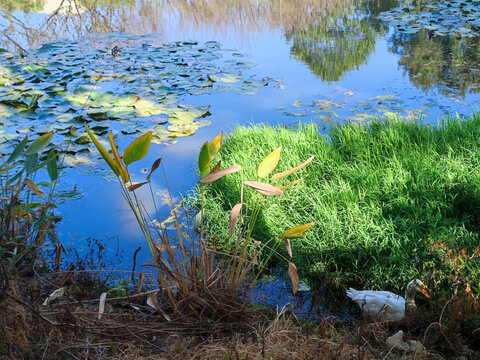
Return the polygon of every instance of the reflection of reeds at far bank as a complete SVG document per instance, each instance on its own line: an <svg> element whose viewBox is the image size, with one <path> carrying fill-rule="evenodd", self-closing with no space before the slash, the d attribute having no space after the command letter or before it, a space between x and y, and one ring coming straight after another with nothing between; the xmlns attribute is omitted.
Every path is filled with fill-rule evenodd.
<svg viewBox="0 0 480 360"><path fill-rule="evenodd" d="M258 32L267 29L282 28L286 31L292 31L296 28L302 28L312 25L320 18L328 16L338 9L352 6L355 2L351 0L270 0L265 1L251 0L214 0L210 1L196 0L178 0L173 5L179 14L180 28L193 26L199 29L205 26L210 26L220 31L230 29L244 33Z"/></svg>
<svg viewBox="0 0 480 360"><path fill-rule="evenodd" d="M36 47L43 43L61 38L72 38L84 36L89 33L101 33L119 31L140 35L147 34L161 34L160 38L164 41L167 31L176 26L178 34L207 30L212 30L220 34L232 34L239 39L246 38L258 32L280 28L287 33L310 26L322 18L331 16L335 11L350 7L354 4L354 0L268 0L264 1L254 0L171 0L62 0L57 10L50 7L43 21L31 20L30 16L20 16L4 11L0 12L3 22L10 27L8 36L2 36L3 46L12 47L12 40L24 47ZM31 12L41 11L32 7ZM57 2L45 1L49 4Z"/></svg>

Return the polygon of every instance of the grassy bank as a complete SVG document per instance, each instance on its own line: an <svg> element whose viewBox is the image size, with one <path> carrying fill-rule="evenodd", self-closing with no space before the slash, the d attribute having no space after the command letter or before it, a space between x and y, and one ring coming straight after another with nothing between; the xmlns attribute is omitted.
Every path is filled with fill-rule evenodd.
<svg viewBox="0 0 480 360"><path fill-rule="evenodd" d="M480 216L480 114L474 114L470 119L445 119L436 126L394 120L371 122L366 125L349 124L332 130L326 135L321 135L315 125L305 125L297 130L259 125L250 128L238 127L227 137L220 154L224 166L239 164L243 166L246 179L256 180L256 169L261 160L274 149L283 146L282 157L277 170L282 171L296 166L314 154L314 162L298 173L304 180L285 191L286 197L270 197L263 207L254 235L254 239L265 241L294 225L315 221L307 237L292 240L294 259L301 272L312 280L342 286L350 285L403 291L406 283L414 277L426 279L430 286L450 292L453 282L477 284L480 277L480 261L475 249L479 245ZM227 236L229 210L238 202L240 187L239 175L235 174L214 183L209 187L206 206L208 225L218 244L233 245ZM294 179L276 181L274 185L284 185ZM246 189L246 198L257 195ZM278 251L284 252L282 244L277 244Z"/></svg>

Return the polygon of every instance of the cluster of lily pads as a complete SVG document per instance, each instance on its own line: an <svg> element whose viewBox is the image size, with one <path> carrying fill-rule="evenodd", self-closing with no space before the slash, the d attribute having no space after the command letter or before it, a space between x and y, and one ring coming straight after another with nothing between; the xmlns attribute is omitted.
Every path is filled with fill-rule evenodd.
<svg viewBox="0 0 480 360"><path fill-rule="evenodd" d="M419 1L414 4L407 4L379 14L379 18L396 27L399 32L412 34L417 32L421 29L425 29L431 31L438 36L443 36L450 35L456 37L475 37L480 35L480 1L476 0L431 0L429 1Z"/></svg>
<svg viewBox="0 0 480 360"><path fill-rule="evenodd" d="M222 50L219 43L212 41L201 44L194 42L176 42L154 46L140 37L124 34L111 34L75 41L60 41L43 45L36 52L15 54L0 48L0 153L10 153L15 144L11 140L29 132L42 134L52 131L69 137L71 141L70 152L92 152L90 141L84 131L84 122L89 123L91 130L100 135L104 134L110 129L116 130L118 135L131 135L152 132L152 143L172 143L176 137L193 135L199 127L208 125L209 121L204 118L210 115L209 106L181 104L181 100L188 95L213 94L233 90L240 94L254 94L259 86L268 85L268 79L244 78L243 72L255 65L243 60L241 54Z"/></svg>
<svg viewBox="0 0 480 360"><path fill-rule="evenodd" d="M386 94L377 96L364 100L358 101L352 104L345 100L334 101L328 98L316 99L310 102L306 103L300 100L296 100L291 104L292 108L281 106L276 109L282 111L284 115L295 117L311 117L325 125L334 125L344 121L357 122L362 122L385 116L389 116L393 114L398 117L407 121L417 119L428 112L429 106L426 104L418 109L409 109L405 106L404 101L393 94ZM341 117L338 113L343 110L347 110L353 114L352 116L342 112ZM344 95L351 96L354 92L347 91Z"/></svg>

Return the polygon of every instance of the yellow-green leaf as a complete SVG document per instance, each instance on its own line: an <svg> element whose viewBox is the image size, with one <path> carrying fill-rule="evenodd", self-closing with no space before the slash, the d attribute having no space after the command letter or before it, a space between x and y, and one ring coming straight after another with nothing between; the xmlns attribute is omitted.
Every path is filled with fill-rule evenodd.
<svg viewBox="0 0 480 360"><path fill-rule="evenodd" d="M128 182L130 180L129 175L127 168L123 164L121 159L111 131L109 133L109 140L112 152L114 155L114 161L116 162L117 166L120 171L120 175L124 184Z"/></svg>
<svg viewBox="0 0 480 360"><path fill-rule="evenodd" d="M93 133L89 128L85 122L85 127L87 131L87 133L99 152L103 158L109 166L114 172L117 176L120 176L120 171L116 163L109 153L108 152L101 144Z"/></svg>
<svg viewBox="0 0 480 360"><path fill-rule="evenodd" d="M138 138L133 141L125 150L123 156L123 161L126 166L134 162L142 159L147 153L151 142L152 133L151 131L144 134Z"/></svg>
<svg viewBox="0 0 480 360"><path fill-rule="evenodd" d="M287 230L279 237L283 238L289 238L289 239L302 237L307 230L313 225L313 221L309 223L293 227Z"/></svg>
<svg viewBox="0 0 480 360"><path fill-rule="evenodd" d="M209 160L212 161L219 151L221 147L222 137L223 139L223 133L221 132L208 144Z"/></svg>
<svg viewBox="0 0 480 360"><path fill-rule="evenodd" d="M314 156L311 156L310 158L301 164L297 166L296 167L286 171L278 173L273 175L271 179L273 181L280 179L287 176L300 169L304 167L310 163L314 158Z"/></svg>
<svg viewBox="0 0 480 360"><path fill-rule="evenodd" d="M302 179L300 179L302 178L298 179L289 184L282 186L278 186L278 188L283 190L293 186L299 183Z"/></svg>
<svg viewBox="0 0 480 360"><path fill-rule="evenodd" d="M259 177L262 178L266 177L268 175L274 170L278 163L280 156L282 147L280 145L280 147L276 149L263 159L258 168L257 172Z"/></svg>
<svg viewBox="0 0 480 360"><path fill-rule="evenodd" d="M199 154L198 163L200 178L202 178L209 173L210 167L210 163L209 146L208 142L205 142L202 147Z"/></svg>
<svg viewBox="0 0 480 360"><path fill-rule="evenodd" d="M47 146L51 139L53 135L53 131L45 134L34 140L26 150L25 154L28 156L33 154L38 153L45 147Z"/></svg>

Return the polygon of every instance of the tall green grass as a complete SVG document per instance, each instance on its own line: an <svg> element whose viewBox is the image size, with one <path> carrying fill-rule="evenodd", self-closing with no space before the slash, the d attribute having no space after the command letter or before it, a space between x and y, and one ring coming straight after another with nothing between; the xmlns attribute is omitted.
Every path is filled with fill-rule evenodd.
<svg viewBox="0 0 480 360"><path fill-rule="evenodd" d="M220 155L223 165L242 164L247 178L256 179L256 164L275 148L283 145L282 158L276 170L282 171L293 167L315 154L314 162L298 174L304 177L299 184L285 190L287 196L275 198L262 208L253 237L257 240L267 240L277 233L280 226L286 228L311 221L315 223L306 237L292 241L294 259L301 272L311 280L339 286L353 286L390 289L400 291L408 281L416 277L427 279L430 285L447 288L455 281L467 281L477 284L480 279L480 260L474 250L479 245L480 219L480 114L476 113L469 119L445 119L435 126L417 122L404 122L397 119L370 122L364 125L350 124L330 130L327 135L322 135L314 124L300 126L298 130L259 125L249 128L237 127L224 142ZM217 245L227 249L234 246L227 237L229 211L238 199L239 187L233 176L216 182L207 190L205 208L207 228ZM285 251L279 242L276 251ZM252 192L245 192L246 202ZM289 180L277 185L285 185Z"/></svg>

